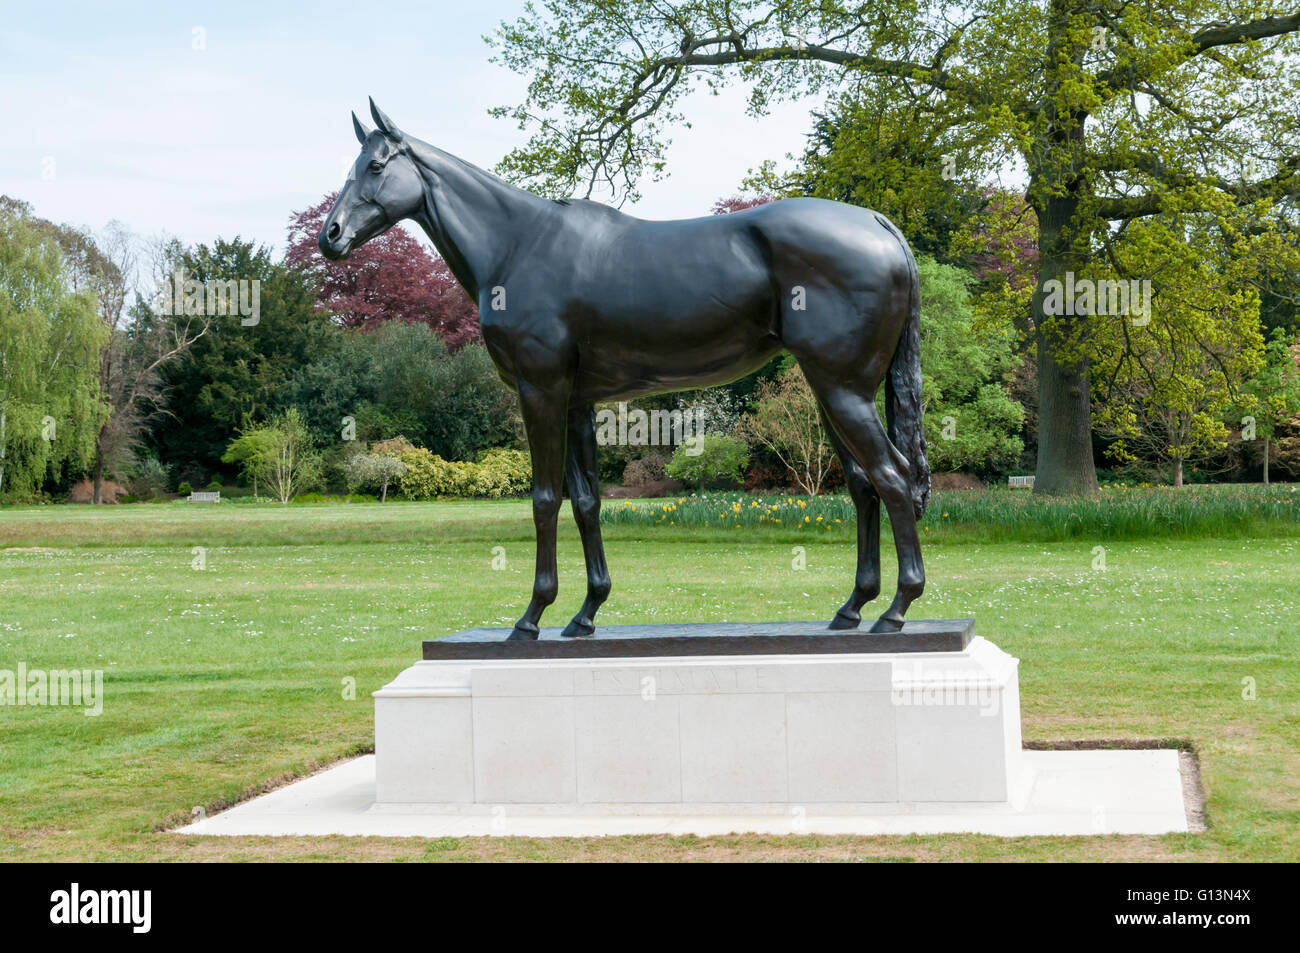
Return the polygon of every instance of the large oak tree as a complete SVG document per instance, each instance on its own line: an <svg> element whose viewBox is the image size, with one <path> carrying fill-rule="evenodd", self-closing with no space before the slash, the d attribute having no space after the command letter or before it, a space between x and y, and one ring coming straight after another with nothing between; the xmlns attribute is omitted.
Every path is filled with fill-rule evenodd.
<svg viewBox="0 0 1300 953"><path fill-rule="evenodd" d="M1300 172L1300 70L1296 70L1300 17L1293 4L1244 0L974 0L970 2L795 0L543 0L490 38L500 61L530 78L526 102L497 110L534 132L529 142L505 158L501 171L548 194L634 195L643 175L661 176L671 128L684 121L683 96L694 88L746 81L755 115L780 97L839 92L863 81L902 101L923 104L952 150L952 166L968 171L997 168L1017 156L1027 175L1026 199L1037 215L1039 282L1031 304L1039 371L1037 491L1051 493L1094 493L1097 486L1093 460L1089 369L1092 314L1047 314L1044 285L1069 273L1084 276L1097 260L1109 260L1105 247L1126 223L1157 216L1207 217L1228 251L1260 261L1294 253Z"/></svg>

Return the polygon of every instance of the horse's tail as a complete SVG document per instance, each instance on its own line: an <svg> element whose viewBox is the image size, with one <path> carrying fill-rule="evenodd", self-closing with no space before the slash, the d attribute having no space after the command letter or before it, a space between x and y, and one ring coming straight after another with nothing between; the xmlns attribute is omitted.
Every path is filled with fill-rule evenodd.
<svg viewBox="0 0 1300 953"><path fill-rule="evenodd" d="M909 313L890 365L886 381L886 412L889 438L910 463L910 485L915 515L919 519L924 513L931 494L931 471L928 463L923 423L922 378L920 363L920 294L917 264L909 245L897 230L891 227L891 231L898 240L908 263L910 279Z"/></svg>

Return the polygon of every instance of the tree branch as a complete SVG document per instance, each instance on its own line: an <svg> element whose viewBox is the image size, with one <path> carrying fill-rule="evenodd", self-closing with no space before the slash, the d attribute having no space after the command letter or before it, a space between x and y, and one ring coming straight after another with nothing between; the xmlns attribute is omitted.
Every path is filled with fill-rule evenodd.
<svg viewBox="0 0 1300 953"><path fill-rule="evenodd" d="M1236 24L1215 23L1205 27L1191 37L1191 44L1184 54L1164 66L1169 69L1187 62L1198 56L1221 47L1243 44L1250 41L1280 36L1300 30L1300 12L1289 16L1267 17ZM1136 74L1132 67L1121 64L1097 74L1098 81L1114 91L1128 90L1145 78Z"/></svg>
<svg viewBox="0 0 1300 953"><path fill-rule="evenodd" d="M1274 175L1254 183L1232 182L1219 176L1201 175L1168 168L1154 155L1134 155L1125 158L1127 167L1147 175L1170 188L1180 190L1211 188L1233 197L1239 204L1262 199L1278 201L1300 197L1300 156L1287 157ZM1107 220L1116 221L1148 216L1160 212L1163 207L1163 197L1155 193L1145 193L1137 196L1103 197L1097 202L1098 214Z"/></svg>

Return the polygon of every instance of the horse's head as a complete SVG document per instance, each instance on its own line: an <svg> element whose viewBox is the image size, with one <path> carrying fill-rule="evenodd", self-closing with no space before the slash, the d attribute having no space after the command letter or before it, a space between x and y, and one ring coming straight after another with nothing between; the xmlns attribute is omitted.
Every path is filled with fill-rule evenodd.
<svg viewBox="0 0 1300 953"><path fill-rule="evenodd" d="M361 146L361 151L332 209L324 221L318 240L322 255L332 260L344 259L355 249L401 220L414 214L423 204L423 185L403 134L375 104L372 98L369 108L378 128L371 131L352 114L354 129Z"/></svg>

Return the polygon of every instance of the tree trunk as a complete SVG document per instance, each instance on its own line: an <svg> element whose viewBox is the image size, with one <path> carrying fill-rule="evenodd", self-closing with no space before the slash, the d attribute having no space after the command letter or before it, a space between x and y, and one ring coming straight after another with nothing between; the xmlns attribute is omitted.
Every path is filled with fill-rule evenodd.
<svg viewBox="0 0 1300 953"><path fill-rule="evenodd" d="M97 443L95 460L92 473L93 477L93 487L92 504L97 505L102 503L103 472L104 466L102 447Z"/></svg>
<svg viewBox="0 0 1300 953"><path fill-rule="evenodd" d="M386 476L382 484L381 499L381 503L386 502L386 495L388 484L388 480Z"/></svg>
<svg viewBox="0 0 1300 953"><path fill-rule="evenodd" d="M1269 486L1269 446L1270 440L1265 437L1264 444L1263 467L1263 482L1265 486Z"/></svg>
<svg viewBox="0 0 1300 953"><path fill-rule="evenodd" d="M1065 283L1067 270L1078 274L1082 264L1076 264L1063 232L1074 213L1076 200L1052 198L1039 212L1040 252L1038 287L1031 303L1037 338L1038 382L1038 448L1034 490L1035 494L1096 496L1099 491L1092 450L1090 393L1087 358L1078 353L1088 315L1047 314L1045 285L1049 280Z"/></svg>
<svg viewBox="0 0 1300 953"><path fill-rule="evenodd" d="M1174 487L1182 487L1184 484L1184 458L1180 455L1174 457Z"/></svg>

